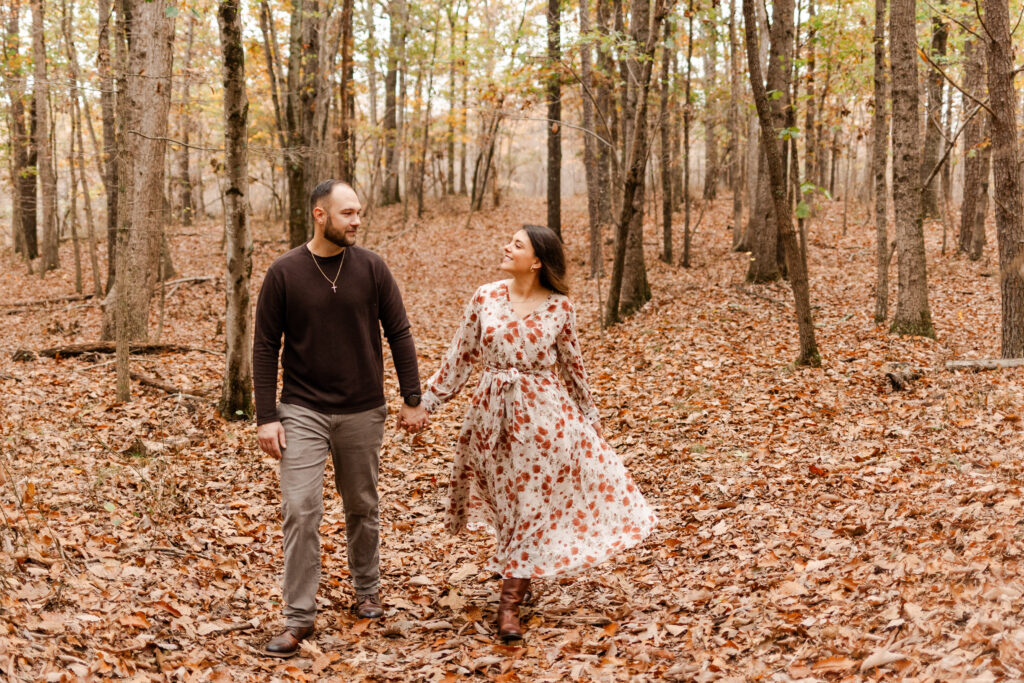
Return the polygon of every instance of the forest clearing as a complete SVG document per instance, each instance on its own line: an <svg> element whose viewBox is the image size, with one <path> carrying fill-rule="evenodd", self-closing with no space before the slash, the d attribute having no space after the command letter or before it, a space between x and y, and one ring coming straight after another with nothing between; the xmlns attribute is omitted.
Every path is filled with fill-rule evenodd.
<svg viewBox="0 0 1024 683"><path fill-rule="evenodd" d="M707 0L6 0L0 3L0 673L2 681L818 681L1024 680L1024 186L1020 148L1020 0L939 1ZM451 536L475 512L494 530Z"/></svg>
<svg viewBox="0 0 1024 683"><path fill-rule="evenodd" d="M323 607L316 637L285 663L260 656L258 647L280 620L280 524L275 462L258 451L252 423L223 421L213 411L223 358L201 350L139 355L138 371L187 395L135 384L133 402L118 404L109 353L15 361L12 353L97 340L102 320L94 301L17 304L68 295L73 289L65 272L33 280L6 254L0 285L5 323L0 358L3 404L0 667L9 680L116 679L139 680L521 680L989 680L1024 676L1024 622L1020 609L1023 370L946 371L946 360L989 357L998 343L998 290L990 252L978 261L940 253L940 225L926 227L937 339L891 336L871 319L872 230L856 212L842 238L838 202L812 223L809 262L823 366L796 370L792 307L783 285L745 285L746 255L732 252L726 200L713 203L695 237L694 267L686 270L650 259L654 297L636 316L603 332L597 321L597 284L585 278L586 222L582 205L567 202L565 230L585 357L606 432L661 518L659 528L641 547L577 578L542 582L526 615L531 630L522 648L497 644L492 634L497 582L481 570L489 537L447 537L440 524L446 480L464 397L443 410L427 431L411 439L389 425L382 457L382 595L388 613L378 624L350 615L340 499L325 478ZM383 253L404 291L424 375L434 371L468 297L479 284L496 279L499 247L518 224L543 219L543 201L512 199L503 208L479 212L466 228L462 205L443 201L412 229L401 230L398 207L382 211L364 244ZM223 292L213 280L168 285L161 343L211 350L223 348ZM181 278L215 275L220 264L220 224L205 222L168 233ZM254 290L271 260L286 249L275 226L255 229ZM894 391L885 373L904 369L922 373L904 391ZM396 391L390 360L385 370L390 398Z"/></svg>

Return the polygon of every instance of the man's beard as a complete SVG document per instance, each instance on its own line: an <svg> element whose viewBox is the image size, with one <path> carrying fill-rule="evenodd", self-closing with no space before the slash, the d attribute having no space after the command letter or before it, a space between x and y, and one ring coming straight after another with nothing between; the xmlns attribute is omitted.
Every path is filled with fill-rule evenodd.
<svg viewBox="0 0 1024 683"><path fill-rule="evenodd" d="M346 232L335 229L332 218L329 214L326 217L326 221L324 229L324 238L337 246L344 248L355 244L355 239L347 237Z"/></svg>

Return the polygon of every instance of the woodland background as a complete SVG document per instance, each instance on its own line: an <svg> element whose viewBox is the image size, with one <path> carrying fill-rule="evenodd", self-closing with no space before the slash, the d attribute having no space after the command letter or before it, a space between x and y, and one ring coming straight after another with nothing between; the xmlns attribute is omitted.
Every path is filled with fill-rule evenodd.
<svg viewBox="0 0 1024 683"><path fill-rule="evenodd" d="M578 2L210 2L33 0L0 6L3 41L0 200L0 352L0 673L13 680L243 680L332 678L383 680L762 680L1016 678L1024 677L1020 525L1024 334L1024 241L1015 60L1022 6L1005 2L687 2L598 0ZM550 224L567 243L585 354L607 434L662 517L658 532L637 551L576 579L542 583L524 648L496 646L492 632L497 583L481 571L489 538L447 539L439 525L452 446L463 404L456 400L415 440L390 431L381 463L386 619L376 624L351 618L340 501L325 478L323 609L316 637L296 660L268 661L258 647L280 623L280 536L276 466L254 444L249 357L253 298L272 259L310 237L306 198L318 179L350 179L365 204L360 242L384 255L403 288L425 376L434 370L469 294L496 274L500 244L523 222Z"/></svg>

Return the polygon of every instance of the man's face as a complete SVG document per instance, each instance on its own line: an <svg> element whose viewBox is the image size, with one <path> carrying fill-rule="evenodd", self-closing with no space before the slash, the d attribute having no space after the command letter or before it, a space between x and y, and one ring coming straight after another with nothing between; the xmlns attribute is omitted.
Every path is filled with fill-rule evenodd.
<svg viewBox="0 0 1024 683"><path fill-rule="evenodd" d="M360 217L361 205L354 191L349 187L340 184L334 186L331 192L316 210L323 215L324 238L341 248L356 244L357 232L361 221Z"/></svg>

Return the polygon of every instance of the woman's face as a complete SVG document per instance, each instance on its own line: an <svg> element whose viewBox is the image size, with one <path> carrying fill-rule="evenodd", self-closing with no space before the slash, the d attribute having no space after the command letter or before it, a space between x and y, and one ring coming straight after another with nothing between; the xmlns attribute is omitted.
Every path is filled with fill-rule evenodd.
<svg viewBox="0 0 1024 683"><path fill-rule="evenodd" d="M519 230L513 236L510 242L504 246L502 259L499 266L500 270L504 271L512 275L520 275L535 272L540 266L540 260L536 257L533 247L525 230Z"/></svg>

